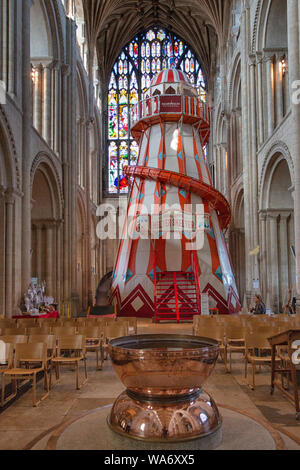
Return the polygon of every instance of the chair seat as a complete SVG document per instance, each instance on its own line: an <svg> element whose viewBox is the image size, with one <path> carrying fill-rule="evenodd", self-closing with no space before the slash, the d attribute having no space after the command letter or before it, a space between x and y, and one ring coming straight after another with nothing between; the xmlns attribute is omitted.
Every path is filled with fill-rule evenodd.
<svg viewBox="0 0 300 470"><path fill-rule="evenodd" d="M44 368L28 369L24 369L17 368L13 369L8 369L5 371L4 372L5 375L31 375L31 374L40 372L44 370Z"/></svg>
<svg viewBox="0 0 300 470"><path fill-rule="evenodd" d="M63 362L67 363L80 361L80 360L84 359L84 356L80 356L76 357L56 357L52 359L52 362Z"/></svg>
<svg viewBox="0 0 300 470"><path fill-rule="evenodd" d="M258 362L272 362L272 356L267 356L261 357L249 355L247 357L249 361ZM275 357L275 361L280 361L280 359L279 357Z"/></svg>

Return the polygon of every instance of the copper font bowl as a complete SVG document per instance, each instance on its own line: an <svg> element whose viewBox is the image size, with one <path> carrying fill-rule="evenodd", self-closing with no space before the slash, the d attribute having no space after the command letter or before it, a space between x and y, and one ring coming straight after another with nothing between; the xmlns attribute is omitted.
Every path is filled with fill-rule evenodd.
<svg viewBox="0 0 300 470"><path fill-rule="evenodd" d="M139 335L114 339L110 341L108 348L114 369L126 388L114 403L109 420L110 427L117 432L139 439L157 441L195 439L215 432L221 426L221 420L216 406L211 397L202 391L202 386L211 374L217 361L219 350L218 342L212 339L186 335Z"/></svg>

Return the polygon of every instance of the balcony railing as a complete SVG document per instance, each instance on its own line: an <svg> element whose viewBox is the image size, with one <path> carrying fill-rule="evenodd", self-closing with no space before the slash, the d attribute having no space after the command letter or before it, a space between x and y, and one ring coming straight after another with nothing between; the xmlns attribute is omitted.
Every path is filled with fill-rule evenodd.
<svg viewBox="0 0 300 470"><path fill-rule="evenodd" d="M141 101L131 109L131 120L133 127L141 120L157 116L161 114L180 115L190 116L196 118L198 118L209 123L210 121L210 107L199 98L180 95L158 95Z"/></svg>

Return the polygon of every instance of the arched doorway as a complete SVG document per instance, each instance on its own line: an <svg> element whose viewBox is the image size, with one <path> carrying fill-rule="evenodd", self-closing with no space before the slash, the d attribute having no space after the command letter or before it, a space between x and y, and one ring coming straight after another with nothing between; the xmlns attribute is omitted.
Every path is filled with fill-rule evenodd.
<svg viewBox="0 0 300 470"><path fill-rule="evenodd" d="M272 308L275 313L282 311L287 298L289 286L295 287L296 279L295 261L293 253L295 241L294 240L294 203L291 190L292 186L291 175L286 159L281 154L277 154L271 159L266 173L263 192L263 199L264 209L261 213L261 233L262 239L261 270L265 297L269 294Z"/></svg>
<svg viewBox="0 0 300 470"><path fill-rule="evenodd" d="M246 281L245 274L246 270L245 259L246 254L245 251L245 226L244 203L244 192L245 191L241 190L237 197L233 215L234 219L234 227L231 231L230 236L230 250L234 271L237 286L241 302L242 302L246 289Z"/></svg>
<svg viewBox="0 0 300 470"><path fill-rule="evenodd" d="M46 163L41 163L37 168L34 174L32 185L32 207L31 212L32 230L31 269L32 277L37 278L41 281L46 281L46 292L47 296L54 297L55 301L60 302L62 293L61 290L61 281L62 277L61 270L61 217L60 202L57 184L55 177L50 168Z"/></svg>

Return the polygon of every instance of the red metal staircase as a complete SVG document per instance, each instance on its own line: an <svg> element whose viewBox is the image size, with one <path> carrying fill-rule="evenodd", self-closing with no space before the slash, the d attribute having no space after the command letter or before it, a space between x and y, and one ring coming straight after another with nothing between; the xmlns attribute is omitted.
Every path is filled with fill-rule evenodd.
<svg viewBox="0 0 300 470"><path fill-rule="evenodd" d="M194 315L201 315L201 297L198 272L197 273L195 253L192 253L192 262L193 270L190 272L160 272L156 273L156 265L155 268L155 323L163 321L186 321L192 320Z"/></svg>

